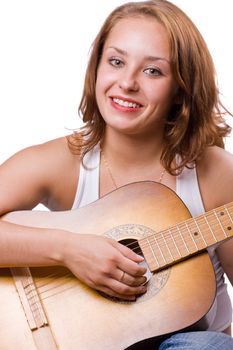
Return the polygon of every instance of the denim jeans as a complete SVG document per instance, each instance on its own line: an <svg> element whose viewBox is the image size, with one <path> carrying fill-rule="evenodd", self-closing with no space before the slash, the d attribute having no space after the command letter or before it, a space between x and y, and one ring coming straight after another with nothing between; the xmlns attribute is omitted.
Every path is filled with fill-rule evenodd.
<svg viewBox="0 0 233 350"><path fill-rule="evenodd" d="M162 342L163 343L159 346L159 350L171 350L169 349L178 350L233 350L233 338L230 336L220 332L206 331L202 331L198 332L194 332L180 333L174 335Z"/></svg>

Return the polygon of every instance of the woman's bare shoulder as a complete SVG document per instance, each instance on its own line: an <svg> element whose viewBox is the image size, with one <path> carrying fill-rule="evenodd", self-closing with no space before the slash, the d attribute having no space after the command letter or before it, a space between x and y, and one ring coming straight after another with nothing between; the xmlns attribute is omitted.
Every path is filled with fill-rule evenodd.
<svg viewBox="0 0 233 350"><path fill-rule="evenodd" d="M74 156L71 151L70 152L65 136L57 139L51 140L44 143L30 146L19 151L13 155L1 165L1 172L10 171L14 168L17 173L24 173L33 172L34 175L44 173L49 175L49 169L53 169L54 166L58 166L62 162L68 162L73 160Z"/></svg>
<svg viewBox="0 0 233 350"><path fill-rule="evenodd" d="M21 150L3 163L0 168L0 191L5 200L4 208L0 208L0 212L18 209L30 209L39 203L43 203L51 209L65 209L69 207L73 198L78 176L79 161L79 157L71 152L68 146L66 137L61 137L38 145L34 145Z"/></svg>
<svg viewBox="0 0 233 350"><path fill-rule="evenodd" d="M7 164L14 160L14 161L19 158L23 160L28 157L32 156L34 157L38 157L43 156L46 160L47 156L49 156L51 152L53 152L58 149L65 151L66 147L67 149L67 144L66 137L62 137L54 139L53 139L43 143L39 144L35 144L21 149L14 154L2 164Z"/></svg>
<svg viewBox="0 0 233 350"><path fill-rule="evenodd" d="M233 201L233 155L229 152L221 148L215 146L213 147L208 147L205 151L203 155L197 163L198 177L202 195L206 208L210 209L227 203Z"/></svg>

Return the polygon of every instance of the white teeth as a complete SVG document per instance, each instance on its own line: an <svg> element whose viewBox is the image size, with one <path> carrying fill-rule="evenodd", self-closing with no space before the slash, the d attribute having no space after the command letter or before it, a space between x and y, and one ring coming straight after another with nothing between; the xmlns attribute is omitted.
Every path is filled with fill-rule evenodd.
<svg viewBox="0 0 233 350"><path fill-rule="evenodd" d="M139 108L140 106L139 104L131 102L124 101L118 98L113 98L113 101L121 106L126 107L135 108Z"/></svg>

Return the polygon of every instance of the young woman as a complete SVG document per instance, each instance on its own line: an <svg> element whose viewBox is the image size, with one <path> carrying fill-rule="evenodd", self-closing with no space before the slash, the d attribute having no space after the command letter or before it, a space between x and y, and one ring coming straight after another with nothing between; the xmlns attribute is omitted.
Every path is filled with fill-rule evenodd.
<svg viewBox="0 0 233 350"><path fill-rule="evenodd" d="M80 110L85 124L81 130L65 138L56 139L41 145L37 145L21 151L5 162L0 169L1 215L17 210L31 209L41 202L52 211L68 210L81 207L128 183L149 180L162 183L178 193L194 216L233 201L233 157L223 149L223 139L230 131L223 118L225 110L219 100L213 63L205 43L197 29L187 16L176 6L164 0L127 3L113 11L107 19L95 40L87 70ZM144 272L146 268L139 264L143 258L114 240L100 236L85 234L78 235L66 230L35 228L13 224L0 220L0 266L26 266L63 265L70 269L76 277L89 286L106 294L126 300L133 300L146 291ZM230 240L209 251L215 270L217 282L217 296L212 309L212 321L207 331L182 333L172 336L161 344L159 349L233 349L233 339L229 336L232 311L223 276L224 272L233 283L233 241Z"/></svg>

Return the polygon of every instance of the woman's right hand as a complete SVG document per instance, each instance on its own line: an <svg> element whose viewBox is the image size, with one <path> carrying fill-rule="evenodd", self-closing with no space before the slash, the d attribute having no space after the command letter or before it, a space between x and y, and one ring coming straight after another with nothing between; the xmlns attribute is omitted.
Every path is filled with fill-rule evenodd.
<svg viewBox="0 0 233 350"><path fill-rule="evenodd" d="M90 287L105 293L110 296L126 300L135 300L138 295L146 292L146 288L145 284L146 280L145 274L146 268L139 265L144 259L125 246L112 239L103 236L83 234L68 233L65 238L65 243L63 247L62 262L80 280Z"/></svg>

